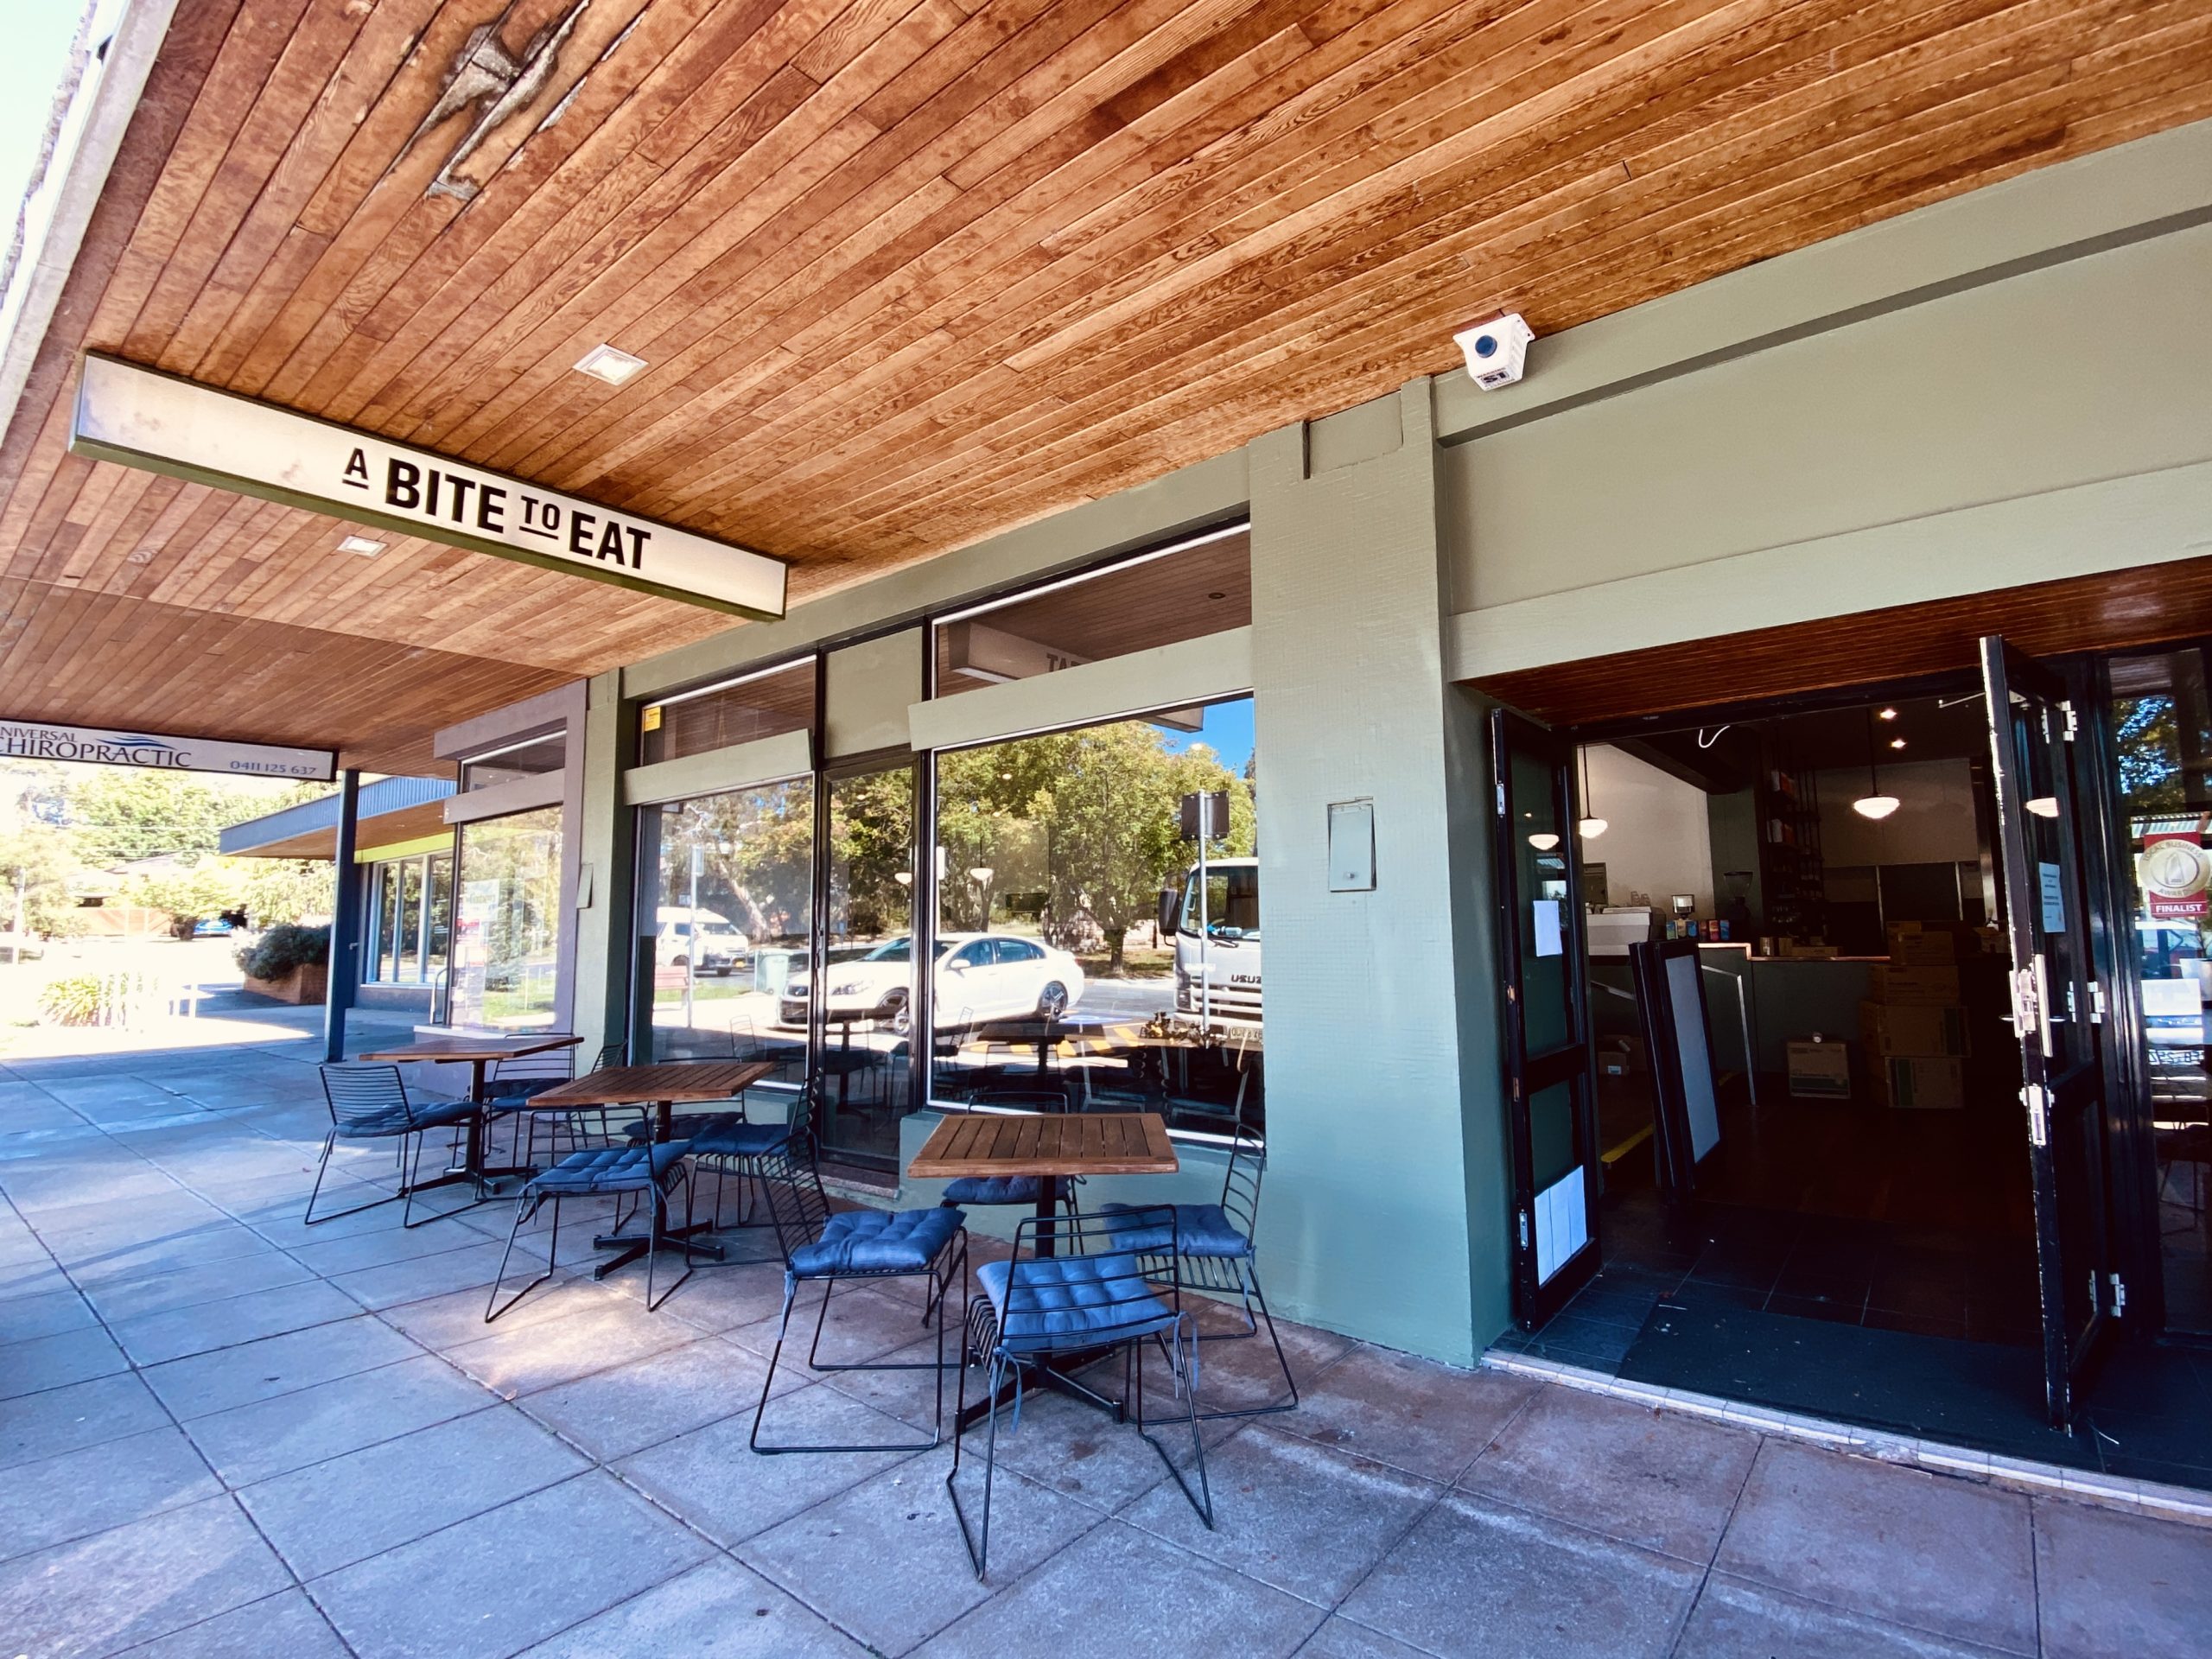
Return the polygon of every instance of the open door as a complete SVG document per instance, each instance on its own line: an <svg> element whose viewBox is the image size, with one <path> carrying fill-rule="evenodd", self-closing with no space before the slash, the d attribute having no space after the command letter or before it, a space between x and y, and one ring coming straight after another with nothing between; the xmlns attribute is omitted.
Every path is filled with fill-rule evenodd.
<svg viewBox="0 0 2212 1659"><path fill-rule="evenodd" d="M1999 854L2012 964L2011 1001L2022 1051L2025 1116L2033 1179L2048 1404L2054 1424L2069 1426L2079 1386L2109 1329L2119 1292L2107 1214L2103 1064L2099 1025L2102 1004L2093 962L2082 843L2091 819L2082 810L2073 763L2078 712L2058 677L1992 636L1980 642L1992 734Z"/></svg>
<svg viewBox="0 0 2212 1659"><path fill-rule="evenodd" d="M1500 903L1504 1085L1512 1140L1516 1316L1525 1329L1548 1318L1592 1276L1600 1261L1597 1225L1601 1173L1595 1126L1593 1059L1590 1038L1573 745L1526 719L1498 709L1491 720L1497 818L1497 886Z"/></svg>

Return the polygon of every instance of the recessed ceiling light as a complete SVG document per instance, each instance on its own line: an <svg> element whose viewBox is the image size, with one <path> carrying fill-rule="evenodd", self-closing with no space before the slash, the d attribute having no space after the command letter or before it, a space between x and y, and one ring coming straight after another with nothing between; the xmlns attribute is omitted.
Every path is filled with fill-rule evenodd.
<svg viewBox="0 0 2212 1659"><path fill-rule="evenodd" d="M1897 710L1893 708L1884 708L1878 711L1878 717L1885 721L1897 720Z"/></svg>
<svg viewBox="0 0 2212 1659"><path fill-rule="evenodd" d="M1904 750L1907 746L1907 740L1901 737L1890 740L1889 747L1894 750Z"/></svg>
<svg viewBox="0 0 2212 1659"><path fill-rule="evenodd" d="M575 371L616 387L625 385L648 365L645 359L603 343L592 347L574 365Z"/></svg>
<svg viewBox="0 0 2212 1659"><path fill-rule="evenodd" d="M338 544L340 550L365 556L373 556L384 551L386 544L382 541L359 535L346 535Z"/></svg>

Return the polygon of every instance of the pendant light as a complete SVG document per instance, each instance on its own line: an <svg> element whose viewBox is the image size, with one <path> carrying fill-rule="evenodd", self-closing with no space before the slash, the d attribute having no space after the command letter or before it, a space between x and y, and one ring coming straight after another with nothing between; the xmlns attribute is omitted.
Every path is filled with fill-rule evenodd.
<svg viewBox="0 0 2212 1659"><path fill-rule="evenodd" d="M1603 835L1609 827L1607 820L1595 814L1590 791L1587 746L1583 746L1580 751L1583 777L1582 798L1586 814L1578 823L1577 830L1584 841L1593 840Z"/></svg>
<svg viewBox="0 0 2212 1659"><path fill-rule="evenodd" d="M1897 798L1882 792L1879 784L1876 758L1877 752L1873 712L1870 709L1867 725L1867 755L1870 785L1869 792L1852 802L1853 810L1867 819L1877 821L1887 818L1897 810L1901 804ZM1894 718L1894 711L1885 709L1883 718Z"/></svg>

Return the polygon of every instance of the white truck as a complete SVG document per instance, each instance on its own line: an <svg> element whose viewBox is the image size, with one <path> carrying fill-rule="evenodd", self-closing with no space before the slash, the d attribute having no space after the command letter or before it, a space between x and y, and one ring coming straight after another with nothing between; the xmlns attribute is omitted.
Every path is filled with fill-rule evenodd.
<svg viewBox="0 0 2212 1659"><path fill-rule="evenodd" d="M1192 864L1179 887L1162 889L1158 919L1163 938L1173 938L1177 1014L1220 1023L1259 1024L1262 1016L1258 861L1254 856L1208 859L1201 887L1201 866Z"/></svg>

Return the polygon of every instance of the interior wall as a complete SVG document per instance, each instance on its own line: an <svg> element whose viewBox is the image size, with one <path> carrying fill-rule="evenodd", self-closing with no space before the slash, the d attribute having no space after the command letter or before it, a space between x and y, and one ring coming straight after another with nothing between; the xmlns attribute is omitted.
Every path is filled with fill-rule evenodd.
<svg viewBox="0 0 2212 1659"><path fill-rule="evenodd" d="M1819 793L1822 861L1829 868L1922 863L1975 861L1980 855L1971 764L1962 758L1881 765L1878 776L1882 790L1900 800L1899 809L1886 820L1871 821L1853 810L1850 803L1868 792L1868 775L1864 767L1818 772L1814 775Z"/></svg>
<svg viewBox="0 0 2212 1659"><path fill-rule="evenodd" d="M1607 832L1582 848L1585 861L1606 866L1608 903L1627 906L1639 891L1664 912L1675 893L1694 893L1699 916L1713 916L1714 892L1710 798L1704 791L1608 744L1586 746L1589 784L1584 808L1607 819Z"/></svg>

